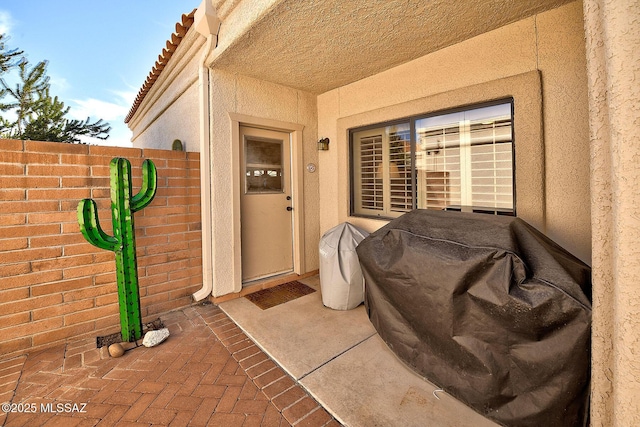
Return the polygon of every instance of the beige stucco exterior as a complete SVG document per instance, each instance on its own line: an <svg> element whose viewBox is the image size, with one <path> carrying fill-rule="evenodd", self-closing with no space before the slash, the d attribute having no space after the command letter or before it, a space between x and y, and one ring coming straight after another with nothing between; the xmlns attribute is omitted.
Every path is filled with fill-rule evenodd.
<svg viewBox="0 0 640 427"><path fill-rule="evenodd" d="M349 221L372 231L386 222L349 216L349 175L348 130L354 127L491 100L513 96L516 161L516 207L518 214L593 268L592 426L640 425L640 324L640 253L640 221L636 210L640 203L640 136L637 75L640 68L640 4L631 0L466 1L462 0L441 3L410 1L412 13L406 20L406 3L327 0L309 3L292 0L212 0L210 5L220 23L201 35L190 30L130 121L136 146L157 147L176 138L187 142L187 150L201 152L203 176L203 236L206 294L219 296L240 291L239 124L249 124L291 132L293 144L296 273L304 273L318 269L318 244L321 234L340 222ZM331 139L329 151L317 152L316 141L324 136ZM313 174L305 169L310 162L319 166Z"/></svg>
<svg viewBox="0 0 640 427"><path fill-rule="evenodd" d="M295 273L301 274L318 268L317 246L319 237L318 173L311 173L306 170L305 165L318 162L315 147L317 120L316 98L312 94L271 83L214 69L210 72L211 102L211 150L212 166L211 170L213 226L212 234L214 259L213 264L214 296L241 291L240 255L240 225L239 184L240 170L238 129L241 124L294 132L292 143L292 161L294 221L294 259L298 251Z"/></svg>
<svg viewBox="0 0 640 427"><path fill-rule="evenodd" d="M301 1L258 1L254 7L254 1L214 0L220 10L234 7L227 17L222 18L219 47L212 53L216 66L234 72L319 94L373 75L385 70L535 14L569 2L571 0L546 0L524 1L500 0L461 0L441 2L431 2L420 0L396 1L345 0Z"/></svg>
<svg viewBox="0 0 640 427"><path fill-rule="evenodd" d="M198 77L199 62L205 47L205 38L194 31L189 31L145 98L139 109L128 124L133 133L132 140L133 146L137 148L144 148L171 149L173 141L177 139L181 140L186 151L199 151L200 130L199 126Z"/></svg>
<svg viewBox="0 0 640 427"><path fill-rule="evenodd" d="M592 399L592 425L597 426L623 426L640 425L640 280L640 216L637 211L640 204L640 107L640 86L637 79L640 61L640 6L638 2L620 1L586 0L584 6L589 86L589 104L591 155L591 191L593 243L593 266Z"/></svg>
<svg viewBox="0 0 640 427"><path fill-rule="evenodd" d="M335 142L335 150L320 154L321 187L331 190L321 192L321 232L343 221L349 221L370 230L379 228L385 221L349 217L348 129L404 117L513 96L515 104L516 206L519 216L528 221L587 263L591 260L589 181L588 117L585 52L582 38L582 11L580 3L572 3L481 35L373 76L319 95L318 100L319 136L328 136ZM539 74L540 82L526 80L527 73ZM543 142L537 135L541 131Z"/></svg>

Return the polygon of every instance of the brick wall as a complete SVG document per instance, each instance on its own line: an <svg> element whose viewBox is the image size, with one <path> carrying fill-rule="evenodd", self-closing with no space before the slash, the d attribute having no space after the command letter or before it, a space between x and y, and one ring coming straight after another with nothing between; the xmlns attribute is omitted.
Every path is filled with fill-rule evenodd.
<svg viewBox="0 0 640 427"><path fill-rule="evenodd" d="M158 171L158 190L151 204L135 214L136 238L142 315L144 321L154 320L161 313L192 304L191 294L202 287L199 154L159 150L105 147L30 141L0 140L0 356L9 357L61 343L66 340L104 335L120 331L114 253L90 245L79 231L76 210L80 199L91 197L97 202L102 228L112 235L109 184L109 162L114 157L125 157L132 163L133 193L137 193L141 184L141 164L144 159L153 159Z"/></svg>

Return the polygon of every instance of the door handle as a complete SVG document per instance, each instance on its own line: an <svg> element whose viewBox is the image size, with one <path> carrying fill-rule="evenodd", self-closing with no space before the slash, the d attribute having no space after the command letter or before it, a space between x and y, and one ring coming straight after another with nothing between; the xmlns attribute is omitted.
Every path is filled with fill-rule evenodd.
<svg viewBox="0 0 640 427"><path fill-rule="evenodd" d="M291 196L286 196L286 200L291 200Z"/></svg>
<svg viewBox="0 0 640 427"><path fill-rule="evenodd" d="M288 211L292 211L293 209L293 207L289 206L285 209Z"/></svg>

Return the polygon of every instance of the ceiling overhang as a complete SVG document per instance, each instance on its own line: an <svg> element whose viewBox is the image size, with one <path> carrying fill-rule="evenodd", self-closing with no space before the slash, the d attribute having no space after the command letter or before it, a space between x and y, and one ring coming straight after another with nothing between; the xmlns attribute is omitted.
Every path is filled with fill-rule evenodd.
<svg viewBox="0 0 640 427"><path fill-rule="evenodd" d="M570 2L571 0L413 0L404 1L338 0L314 1L284 0L277 3L223 50L213 53L211 66L315 93L322 93L372 75L481 34ZM224 37L224 19L219 36Z"/></svg>

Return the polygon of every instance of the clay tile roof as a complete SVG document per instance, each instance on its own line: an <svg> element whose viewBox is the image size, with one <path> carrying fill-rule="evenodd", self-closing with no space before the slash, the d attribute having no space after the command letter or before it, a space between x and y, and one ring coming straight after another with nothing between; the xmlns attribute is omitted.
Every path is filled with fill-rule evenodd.
<svg viewBox="0 0 640 427"><path fill-rule="evenodd" d="M188 14L182 14L181 21L176 23L176 29L175 33L171 34L171 38L167 40L165 48L163 48L157 60L138 93L135 99L134 103L124 121L126 123L128 123L139 107L147 94L155 82L158 78L185 35L194 22L194 16L196 9Z"/></svg>

